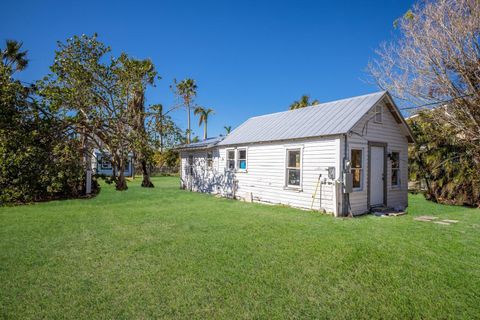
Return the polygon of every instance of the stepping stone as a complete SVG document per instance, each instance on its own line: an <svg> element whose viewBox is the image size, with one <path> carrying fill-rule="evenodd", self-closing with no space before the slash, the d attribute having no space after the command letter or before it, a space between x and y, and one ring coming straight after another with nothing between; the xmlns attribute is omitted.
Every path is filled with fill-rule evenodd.
<svg viewBox="0 0 480 320"><path fill-rule="evenodd" d="M433 220L438 219L438 217L430 216L420 216L416 218L413 219L417 221L429 222Z"/></svg>
<svg viewBox="0 0 480 320"><path fill-rule="evenodd" d="M455 220L446 219L442 220L443 222L454 223L458 223L459 221L460 220Z"/></svg>
<svg viewBox="0 0 480 320"><path fill-rule="evenodd" d="M438 219L438 217L425 215L426 216L420 216L418 217L424 219L429 220L433 220Z"/></svg>
<svg viewBox="0 0 480 320"><path fill-rule="evenodd" d="M444 225L450 225L450 223L442 221L434 221L434 223Z"/></svg>

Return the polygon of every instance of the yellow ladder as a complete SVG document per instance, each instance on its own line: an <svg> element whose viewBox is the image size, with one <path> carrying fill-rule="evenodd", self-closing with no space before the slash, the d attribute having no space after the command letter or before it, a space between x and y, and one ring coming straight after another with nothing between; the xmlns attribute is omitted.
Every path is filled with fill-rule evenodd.
<svg viewBox="0 0 480 320"><path fill-rule="evenodd" d="M312 198L311 209L309 210L313 210L313 207L316 195L317 195L318 190L321 185L321 180L322 174L319 174L316 186L314 192L313 196L312 194ZM320 194L320 198L319 199L321 205L321 192Z"/></svg>

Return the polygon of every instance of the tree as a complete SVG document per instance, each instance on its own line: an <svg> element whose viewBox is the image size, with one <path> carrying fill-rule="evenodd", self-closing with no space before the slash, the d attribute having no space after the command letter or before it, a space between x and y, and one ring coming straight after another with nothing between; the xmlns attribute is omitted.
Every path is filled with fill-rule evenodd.
<svg viewBox="0 0 480 320"><path fill-rule="evenodd" d="M306 95L302 95L300 99L298 101L294 101L289 107L289 110L293 110L302 108L319 104L320 102L316 99L315 99L312 101L310 101L310 96Z"/></svg>
<svg viewBox="0 0 480 320"><path fill-rule="evenodd" d="M430 119L440 126L450 124L463 143L473 150L476 155L476 160L480 162L480 13L480 2L476 0L440 0L429 2L420 2L394 23L398 29L397 35L391 42L382 44L377 51L377 56L369 65L369 71L378 85L403 102L415 105L442 105L445 111L434 113Z"/></svg>
<svg viewBox="0 0 480 320"><path fill-rule="evenodd" d="M191 130L190 111L193 104L193 100L197 94L197 86L194 79L188 78L178 82L174 79L173 87L175 95L183 100L183 105L187 111L187 121L186 140L187 144L191 142Z"/></svg>
<svg viewBox="0 0 480 320"><path fill-rule="evenodd" d="M171 111L175 109L174 107L170 109L165 112L162 104L156 104L151 107L151 113L153 125L152 131L154 136L158 135L158 139L154 138L158 145L157 146L160 150L160 152L164 152L165 148L170 148L177 144L181 142L183 134L180 128L179 128L168 114Z"/></svg>
<svg viewBox="0 0 480 320"><path fill-rule="evenodd" d="M134 151L135 157L140 163L143 177L141 187L155 187L151 181L148 167L154 152L149 139L145 125L146 116L145 103L145 92L148 85L154 85L157 73L153 64L150 60L139 60L130 58L126 54L122 54L119 58L119 62L121 66L121 75L119 83L122 85L123 91L128 97L129 105L128 105L130 117L129 120L133 129L130 138L132 142L132 150Z"/></svg>
<svg viewBox="0 0 480 320"><path fill-rule="evenodd" d="M1 59L4 67L11 69L13 74L16 71L22 71L27 67L28 63L28 59L26 59L27 51L21 51L22 44L24 43L13 40L6 40L6 45L4 49L0 52Z"/></svg>
<svg viewBox="0 0 480 320"><path fill-rule="evenodd" d="M207 130L208 120L209 116L214 113L214 110L209 108L207 109L199 106L195 109L194 114L199 116L199 126L201 126L203 122L204 126L204 139L205 141L208 137L207 134Z"/></svg>
<svg viewBox="0 0 480 320"><path fill-rule="evenodd" d="M475 206L480 207L480 173L480 163L475 163L475 156L470 148L461 141L463 137L455 133L456 129L448 123L438 126L433 119L437 117L436 113L445 111L442 107L432 110L425 110L407 120L416 138L416 144L409 145L409 177L411 181L425 182L425 195L427 199L441 203Z"/></svg>
<svg viewBox="0 0 480 320"><path fill-rule="evenodd" d="M226 135L230 134L231 130L232 130L232 126L224 126L225 132L226 130Z"/></svg>
<svg viewBox="0 0 480 320"><path fill-rule="evenodd" d="M51 72L39 85L41 92L45 99L61 113L69 115L71 126L76 133L82 136L83 146L86 151L85 162L85 167L89 167L90 152L94 145L110 157L113 169L113 177L115 181L117 190L127 190L127 185L124 170L132 144L132 125L130 107L130 101L135 84L126 72L122 59L107 56L110 52L110 48L97 40L97 35L91 36L81 35L67 39L66 43L59 42Z"/></svg>
<svg viewBox="0 0 480 320"><path fill-rule="evenodd" d="M80 141L71 129L68 122L49 105L40 99L35 86L25 87L20 82L12 78L14 72L25 69L27 60L25 54L12 54L16 49L19 53L21 45L12 47L12 40L2 52L2 58L0 62L0 204L37 201L61 198L79 197L83 194L85 182L81 160L81 152ZM7 51L8 58L4 58ZM93 186L96 190L95 180Z"/></svg>

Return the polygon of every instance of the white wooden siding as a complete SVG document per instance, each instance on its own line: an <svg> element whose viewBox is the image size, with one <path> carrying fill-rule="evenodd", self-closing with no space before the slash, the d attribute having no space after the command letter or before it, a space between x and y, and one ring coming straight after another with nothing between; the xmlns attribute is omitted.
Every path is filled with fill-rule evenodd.
<svg viewBox="0 0 480 320"><path fill-rule="evenodd" d="M210 174L205 174L203 159L206 157L206 152L182 152L182 179L186 182L188 178L185 170L189 154L193 154L195 161L194 169L198 172L195 179L203 179L203 182L194 182L192 190L212 193L219 192L225 195L232 195L231 184L232 178L237 181L235 193L236 198L278 204L283 204L295 207L310 209L319 174L322 174L321 195L320 188L313 205L313 209L322 209L331 213L337 213L337 197L335 180L328 179L327 171L328 167L335 167L336 179L338 179L340 173L338 148L340 144L340 137L330 137L328 138L304 139L293 142L276 142L253 144L246 146L242 145L218 148L218 157L214 157L214 163L215 171ZM292 148L302 148L302 184L300 189L286 188L286 150ZM226 169L226 151L230 149L242 148L247 147L247 172L231 172ZM213 183L215 187L206 187L214 181L223 184Z"/></svg>
<svg viewBox="0 0 480 320"><path fill-rule="evenodd" d="M381 101L383 108L383 120L381 124L374 121L375 107L362 117L361 121L351 130L355 133L348 136L348 157L350 157L350 149L361 148L363 151L363 189L350 194L350 202L352 210L354 214L361 214L368 211L367 203L368 163L368 141L386 143L387 145L387 154L396 151L400 153L400 185L397 187L391 185L391 160L387 158L387 206L399 209L404 209L408 204L408 148L407 135L402 126L397 123L391 113L385 105L383 101ZM342 151L344 147L342 139Z"/></svg>

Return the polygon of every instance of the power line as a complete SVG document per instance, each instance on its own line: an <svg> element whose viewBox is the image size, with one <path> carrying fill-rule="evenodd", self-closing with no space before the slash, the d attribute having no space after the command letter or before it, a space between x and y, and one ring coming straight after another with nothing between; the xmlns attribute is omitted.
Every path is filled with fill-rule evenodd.
<svg viewBox="0 0 480 320"><path fill-rule="evenodd" d="M400 109L401 111L405 110L416 109L425 107L442 103L446 103L449 102L466 97L471 96L474 94L472 93L473 94L468 94L457 97L456 97L449 99L436 102L429 103L421 105L409 107L402 108Z"/></svg>

